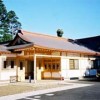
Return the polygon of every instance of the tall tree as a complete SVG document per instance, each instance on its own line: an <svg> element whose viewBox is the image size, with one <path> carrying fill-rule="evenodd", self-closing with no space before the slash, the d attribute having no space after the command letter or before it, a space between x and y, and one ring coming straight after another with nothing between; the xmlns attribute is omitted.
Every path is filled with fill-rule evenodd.
<svg viewBox="0 0 100 100"><path fill-rule="evenodd" d="M11 10L12 11L7 12L7 10L5 6L6 5L4 5L2 0L0 0L0 42L8 41L12 39L13 39L14 32L15 34L17 30L21 28L21 24L18 20L18 17L17 17L15 12Z"/></svg>

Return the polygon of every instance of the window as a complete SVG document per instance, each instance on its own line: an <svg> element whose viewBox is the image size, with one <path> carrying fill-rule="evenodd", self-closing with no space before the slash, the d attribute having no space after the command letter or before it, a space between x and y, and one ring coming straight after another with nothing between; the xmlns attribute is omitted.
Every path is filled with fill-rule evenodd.
<svg viewBox="0 0 100 100"><path fill-rule="evenodd" d="M58 63L56 68L57 68L58 71L59 69L59 65Z"/></svg>
<svg viewBox="0 0 100 100"><path fill-rule="evenodd" d="M53 64L53 69L52 67L53 71L55 68L55 64Z"/></svg>
<svg viewBox="0 0 100 100"><path fill-rule="evenodd" d="M14 68L14 61L11 61L11 68Z"/></svg>
<svg viewBox="0 0 100 100"><path fill-rule="evenodd" d="M8 67L7 66L7 61L4 61L4 68Z"/></svg>
<svg viewBox="0 0 100 100"><path fill-rule="evenodd" d="M45 59L44 62L44 69L48 71L59 71L60 69L60 59Z"/></svg>
<svg viewBox="0 0 100 100"><path fill-rule="evenodd" d="M23 70L23 62L20 62L20 70Z"/></svg>
<svg viewBox="0 0 100 100"><path fill-rule="evenodd" d="M51 65L49 63L48 69L51 70Z"/></svg>
<svg viewBox="0 0 100 100"><path fill-rule="evenodd" d="M47 69L47 65L45 63L45 69Z"/></svg>
<svg viewBox="0 0 100 100"><path fill-rule="evenodd" d="M76 59L70 59L69 62L70 69L79 69L79 61Z"/></svg>

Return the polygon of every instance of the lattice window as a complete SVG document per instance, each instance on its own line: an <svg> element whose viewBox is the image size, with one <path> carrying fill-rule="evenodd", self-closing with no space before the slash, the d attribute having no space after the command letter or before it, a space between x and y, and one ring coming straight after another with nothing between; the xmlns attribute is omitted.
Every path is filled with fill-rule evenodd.
<svg viewBox="0 0 100 100"><path fill-rule="evenodd" d="M70 59L69 62L70 69L79 69L79 60L75 59Z"/></svg>

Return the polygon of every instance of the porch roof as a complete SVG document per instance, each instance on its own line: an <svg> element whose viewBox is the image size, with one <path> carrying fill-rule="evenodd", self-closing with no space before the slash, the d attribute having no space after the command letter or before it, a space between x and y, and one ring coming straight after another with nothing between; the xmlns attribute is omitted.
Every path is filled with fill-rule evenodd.
<svg viewBox="0 0 100 100"><path fill-rule="evenodd" d="M8 51L6 46L2 45L0 45L0 53L10 53L10 51Z"/></svg>
<svg viewBox="0 0 100 100"><path fill-rule="evenodd" d="M34 44L34 47L45 48L49 49L53 50L52 49L54 50L67 51L85 53L89 53L90 55L90 53L95 55L97 52L94 51L89 49L86 47L82 45L80 45L74 42L74 40L70 39L68 39L60 37L46 35L35 33L24 31L21 32L23 33L18 33L18 36L25 41L29 42L29 44L25 45L27 44L23 44L23 46L16 46L10 47L14 49L23 48L30 46Z"/></svg>
<svg viewBox="0 0 100 100"><path fill-rule="evenodd" d="M30 44L25 44L12 46L7 47L8 50L18 49L22 49L29 48L34 45L32 44L34 43L28 43Z"/></svg>

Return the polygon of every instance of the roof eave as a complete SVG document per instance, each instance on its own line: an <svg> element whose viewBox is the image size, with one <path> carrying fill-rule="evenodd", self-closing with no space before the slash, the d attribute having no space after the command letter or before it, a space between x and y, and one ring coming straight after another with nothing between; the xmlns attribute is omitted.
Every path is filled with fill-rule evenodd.
<svg viewBox="0 0 100 100"><path fill-rule="evenodd" d="M63 52L76 53L84 54L89 55L100 55L100 53L94 52L88 52L75 50L69 50L59 49L46 47L37 45L34 45L35 48L39 48L52 50L56 51Z"/></svg>

